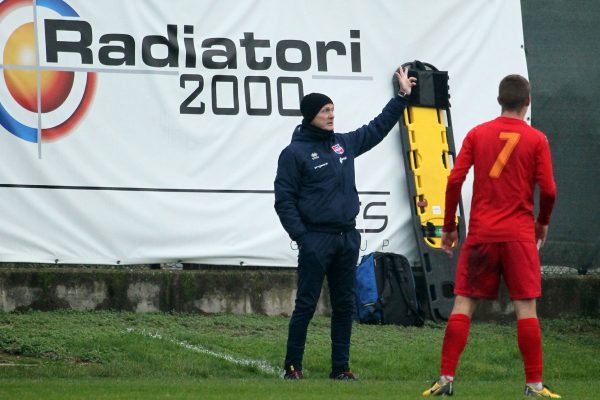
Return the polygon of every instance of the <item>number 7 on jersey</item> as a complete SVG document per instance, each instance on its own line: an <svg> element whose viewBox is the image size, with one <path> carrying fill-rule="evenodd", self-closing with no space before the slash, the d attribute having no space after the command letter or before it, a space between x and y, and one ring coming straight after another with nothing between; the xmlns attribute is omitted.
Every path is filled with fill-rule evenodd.
<svg viewBox="0 0 600 400"><path fill-rule="evenodd" d="M499 177L515 147L520 139L520 134L512 132L502 132L499 134L499 138L506 141L505 145L499 154L496 160L489 173L490 178L497 178Z"/></svg>

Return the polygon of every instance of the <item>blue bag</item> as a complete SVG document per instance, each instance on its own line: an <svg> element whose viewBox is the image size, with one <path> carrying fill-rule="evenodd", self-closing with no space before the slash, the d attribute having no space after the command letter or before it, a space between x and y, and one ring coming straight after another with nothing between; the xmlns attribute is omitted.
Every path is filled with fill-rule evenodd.
<svg viewBox="0 0 600 400"><path fill-rule="evenodd" d="M356 310L357 318L361 323L380 324L382 320L381 310L379 302L379 296L375 274L374 253L371 253L362 257L361 261L356 272Z"/></svg>

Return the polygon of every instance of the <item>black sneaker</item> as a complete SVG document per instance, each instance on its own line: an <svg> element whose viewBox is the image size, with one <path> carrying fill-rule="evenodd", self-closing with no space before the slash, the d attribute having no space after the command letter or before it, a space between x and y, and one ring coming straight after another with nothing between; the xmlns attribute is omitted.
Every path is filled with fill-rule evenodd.
<svg viewBox="0 0 600 400"><path fill-rule="evenodd" d="M303 375L302 370L294 369L296 368L292 365L289 366L285 368L285 372L283 378L287 380L300 380L304 378Z"/></svg>
<svg viewBox="0 0 600 400"><path fill-rule="evenodd" d="M329 375L330 379L337 380L352 381L356 381L359 379L349 370L344 370L346 371L337 372L333 372Z"/></svg>

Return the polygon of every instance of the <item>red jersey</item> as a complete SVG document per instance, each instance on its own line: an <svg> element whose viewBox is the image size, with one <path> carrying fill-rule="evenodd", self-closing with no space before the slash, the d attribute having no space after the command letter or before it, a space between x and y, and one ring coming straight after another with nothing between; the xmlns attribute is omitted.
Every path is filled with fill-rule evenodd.
<svg viewBox="0 0 600 400"><path fill-rule="evenodd" d="M556 188L553 175L549 145L546 136L520 119L502 116L473 128L466 136L447 183L444 227L444 231L450 232L456 229L455 216L463 182L471 166L474 165L474 178L469 227L469 241L478 242L535 241L533 209L534 205L534 190L536 183L540 189L540 209L537 221L543 225L548 225L556 195Z"/></svg>

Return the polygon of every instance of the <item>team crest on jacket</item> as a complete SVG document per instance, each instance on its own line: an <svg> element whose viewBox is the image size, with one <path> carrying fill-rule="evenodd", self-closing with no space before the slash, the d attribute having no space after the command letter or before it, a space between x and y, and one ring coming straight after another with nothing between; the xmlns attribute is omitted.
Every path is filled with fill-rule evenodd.
<svg viewBox="0 0 600 400"><path fill-rule="evenodd" d="M331 147L334 152L339 155L344 154L344 150L342 146L341 145L336 143Z"/></svg>

